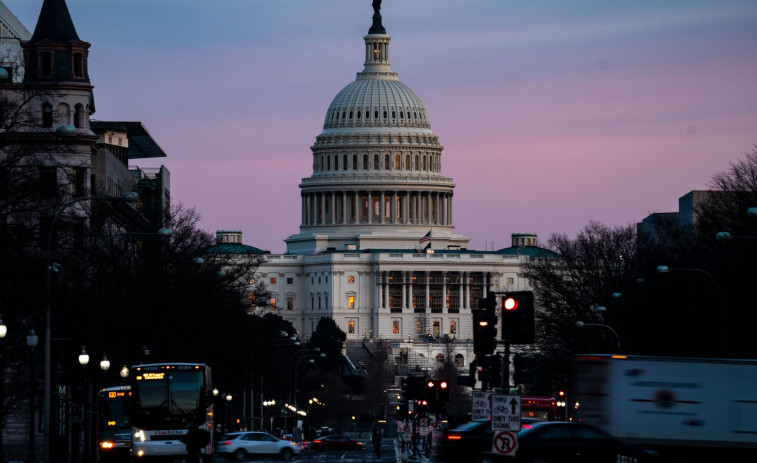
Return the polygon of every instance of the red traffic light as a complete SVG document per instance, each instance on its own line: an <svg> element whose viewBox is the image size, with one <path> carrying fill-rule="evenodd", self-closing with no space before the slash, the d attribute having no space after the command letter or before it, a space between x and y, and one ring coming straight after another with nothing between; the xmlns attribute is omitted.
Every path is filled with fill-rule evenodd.
<svg viewBox="0 0 757 463"><path fill-rule="evenodd" d="M448 383L446 381L442 381L440 384L440 388L445 389L448 387Z"/></svg>
<svg viewBox="0 0 757 463"><path fill-rule="evenodd" d="M512 311L517 310L518 306L518 300L513 297L506 297L503 301L502 306L504 310L508 311Z"/></svg>
<svg viewBox="0 0 757 463"><path fill-rule="evenodd" d="M563 397L565 394L566 393L562 390L559 390L558 392L558 396Z"/></svg>
<svg viewBox="0 0 757 463"><path fill-rule="evenodd" d="M480 320L479 322L479 326L484 327L488 326L488 321L484 320Z"/></svg>
<svg viewBox="0 0 757 463"><path fill-rule="evenodd" d="M435 387L435 385L434 381L428 381L427 384L426 384L429 389L430 387L430 389Z"/></svg>

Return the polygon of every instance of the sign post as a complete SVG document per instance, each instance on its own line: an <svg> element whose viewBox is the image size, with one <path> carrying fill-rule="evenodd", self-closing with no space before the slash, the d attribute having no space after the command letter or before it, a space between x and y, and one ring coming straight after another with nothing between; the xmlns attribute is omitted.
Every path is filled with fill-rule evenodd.
<svg viewBox="0 0 757 463"><path fill-rule="evenodd" d="M499 455L508 456L515 456L517 449L517 434L520 430L521 426L521 396L496 394L491 396L491 410L492 428L494 432L492 446L492 451Z"/></svg>

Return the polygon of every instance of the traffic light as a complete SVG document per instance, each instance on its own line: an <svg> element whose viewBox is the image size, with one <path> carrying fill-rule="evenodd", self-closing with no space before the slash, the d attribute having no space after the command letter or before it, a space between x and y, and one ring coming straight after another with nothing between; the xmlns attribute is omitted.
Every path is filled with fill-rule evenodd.
<svg viewBox="0 0 757 463"><path fill-rule="evenodd" d="M407 399L401 399L398 404L397 407L397 411L396 416L399 418L404 419L408 414L408 403Z"/></svg>
<svg viewBox="0 0 757 463"><path fill-rule="evenodd" d="M425 385L427 402L430 410L434 410L438 412L444 409L449 400L449 383L445 380L426 380Z"/></svg>
<svg viewBox="0 0 757 463"><path fill-rule="evenodd" d="M400 394L401 398L406 399L408 396L408 388L409 378L405 377L401 378L401 392Z"/></svg>
<svg viewBox="0 0 757 463"><path fill-rule="evenodd" d="M449 400L450 389L448 381L441 380L438 384L437 410L441 411L445 409Z"/></svg>
<svg viewBox="0 0 757 463"><path fill-rule="evenodd" d="M492 354L496 348L496 341L498 317L496 315L496 301L492 298L481 298L479 301L479 307L477 311L473 312L473 317L474 325L473 329L474 333L474 352L476 356L483 356Z"/></svg>
<svg viewBox="0 0 757 463"><path fill-rule="evenodd" d="M502 339L508 341L512 344L530 344L534 343L534 299L533 292L529 291L520 291L518 292L509 292L502 296Z"/></svg>
<svg viewBox="0 0 757 463"><path fill-rule="evenodd" d="M514 372L513 375L513 380L515 384L534 384L534 374L535 362L533 357L516 354L513 359Z"/></svg>

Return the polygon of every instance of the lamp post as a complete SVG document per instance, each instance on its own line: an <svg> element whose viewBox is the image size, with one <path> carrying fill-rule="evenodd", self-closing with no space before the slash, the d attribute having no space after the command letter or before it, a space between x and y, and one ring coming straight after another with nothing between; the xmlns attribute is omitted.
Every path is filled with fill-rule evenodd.
<svg viewBox="0 0 757 463"><path fill-rule="evenodd" d="M5 397L4 392L4 383L5 385L3 374L4 369L4 365L0 365L0 406L4 406ZM0 463L6 463L5 459L3 443L3 430L4 426L0 422ZM0 340L4 338L7 334L8 329L6 325L2 322L2 317L0 317ZM4 416L0 416L0 420L4 420Z"/></svg>
<svg viewBox="0 0 757 463"><path fill-rule="evenodd" d="M227 393L225 397L226 401L226 432L231 432L230 406L230 404L233 398L231 394Z"/></svg>
<svg viewBox="0 0 757 463"><path fill-rule="evenodd" d="M597 323L585 323L582 321L576 321L576 327L592 326L603 327L608 329L612 332L615 337L617 344L619 354L622 349L619 337L616 331L611 327L609 325Z"/></svg>
<svg viewBox="0 0 757 463"><path fill-rule="evenodd" d="M297 367L303 360L307 360L308 363L315 364L315 358L326 358L326 353L320 353L316 355L306 355L301 358L295 363L293 372L294 376L293 389L292 391L293 395L293 403L295 407L298 407L297 398L297 380L298 372Z"/></svg>
<svg viewBox="0 0 757 463"><path fill-rule="evenodd" d="M82 422L81 437L82 461L88 461L89 453L89 426L88 411L89 401L88 392L87 373L86 368L89 362L89 355L86 351L86 347L82 346L82 350L78 358L79 363L82 368L83 387L82 388Z"/></svg>
<svg viewBox="0 0 757 463"><path fill-rule="evenodd" d="M720 312L720 320L722 327L722 343L723 355L725 355L727 351L727 339L728 335L726 318L725 305L721 288L719 283L713 274L705 270L696 268L671 268L666 265L659 265L656 269L657 273L664 274L673 272L686 273L693 273L703 275L712 281L715 287L718 300L718 308ZM728 235L728 239L735 238L726 232L720 232Z"/></svg>
<svg viewBox="0 0 757 463"><path fill-rule="evenodd" d="M34 351L38 343L38 337L33 329L29 331L26 337L26 343L30 350L29 375L29 446L27 460L28 463L36 463L35 441L34 422L35 424L34 414L35 380L34 369Z"/></svg>
<svg viewBox="0 0 757 463"><path fill-rule="evenodd" d="M139 202L139 195L135 192L128 192L121 196L95 196L79 197L67 202L55 211L49 225L46 254L46 277L45 294L46 298L45 311L44 361L44 435L43 455L45 463L50 463L51 449L52 405L52 384L51 361L51 282L52 272L58 272L58 264L52 262L52 242L56 224L59 218L69 207L80 202L98 200L121 200L127 202Z"/></svg>

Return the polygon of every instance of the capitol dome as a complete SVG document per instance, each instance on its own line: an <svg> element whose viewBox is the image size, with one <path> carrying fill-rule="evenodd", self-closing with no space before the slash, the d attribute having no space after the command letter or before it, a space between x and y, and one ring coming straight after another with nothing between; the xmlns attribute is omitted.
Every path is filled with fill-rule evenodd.
<svg viewBox="0 0 757 463"><path fill-rule="evenodd" d="M375 127L380 126L409 127L430 129L430 125L426 116L426 111L419 97L406 85L398 80L395 73L393 78L381 78L363 73L359 73L357 79L342 89L332 101L327 111L324 125L324 129L347 127Z"/></svg>
<svg viewBox="0 0 757 463"><path fill-rule="evenodd" d="M431 128L424 105L415 92L399 80L397 73L392 71L389 60L389 43L391 39L381 24L381 17L374 1L373 25L363 39L365 43L364 67L354 80L339 91L327 109L322 131L311 148L313 155L313 173L300 184L302 203L300 233L286 239L288 253L299 254L317 253L330 249L411 249L419 244L419 239L431 232L433 249L458 249L467 247L468 238L454 233L452 202L454 186L452 179L442 176L441 161L443 148Z"/></svg>

